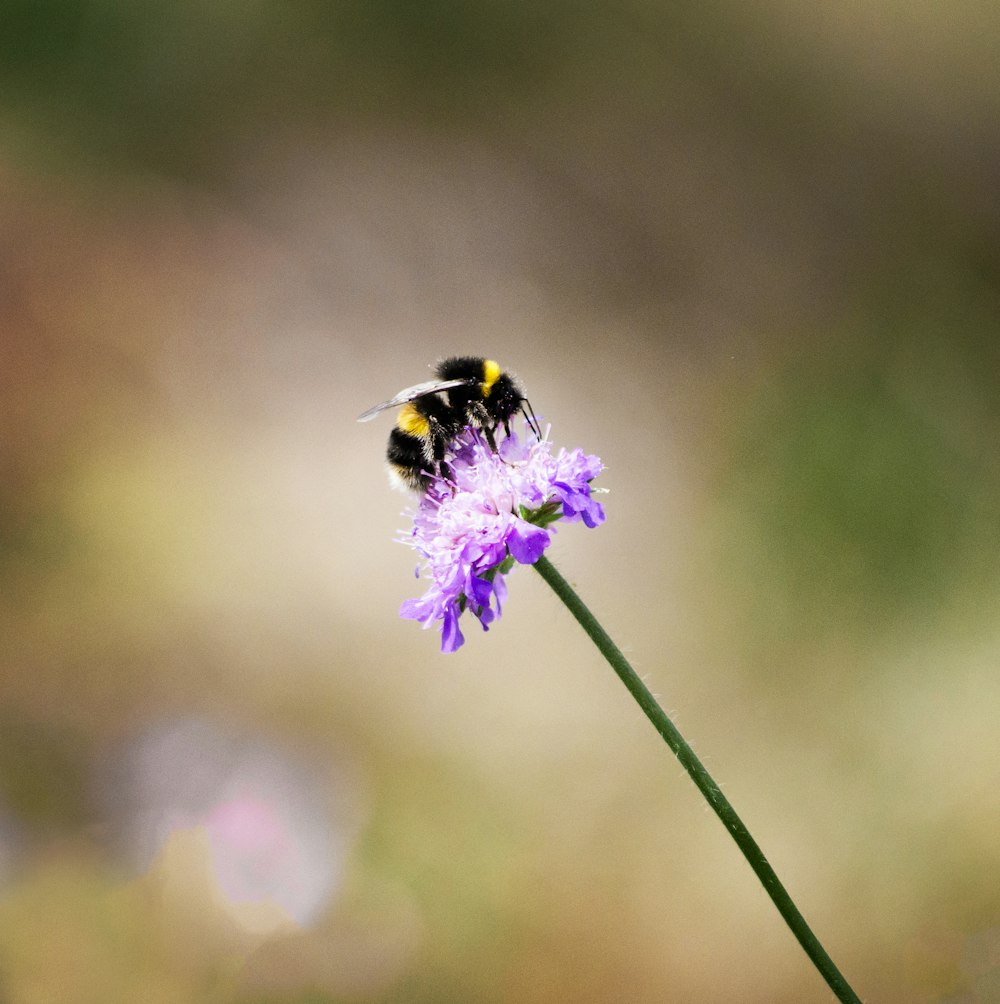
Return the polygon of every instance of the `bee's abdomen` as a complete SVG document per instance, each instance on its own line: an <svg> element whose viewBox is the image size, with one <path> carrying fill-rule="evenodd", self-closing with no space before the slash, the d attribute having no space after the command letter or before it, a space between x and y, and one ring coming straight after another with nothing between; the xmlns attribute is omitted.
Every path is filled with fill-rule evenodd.
<svg viewBox="0 0 1000 1004"><path fill-rule="evenodd" d="M391 473L409 487L418 491L423 489L426 483L425 471L430 467L428 458L426 441L411 435L395 427L390 434L386 453L386 457Z"/></svg>

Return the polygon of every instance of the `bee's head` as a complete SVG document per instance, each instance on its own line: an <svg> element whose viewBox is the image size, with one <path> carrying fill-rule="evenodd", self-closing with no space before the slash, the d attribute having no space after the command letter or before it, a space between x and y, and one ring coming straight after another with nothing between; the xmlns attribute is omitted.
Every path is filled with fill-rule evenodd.
<svg viewBox="0 0 1000 1004"><path fill-rule="evenodd" d="M512 378L503 373L490 387L488 396L484 396L484 404L488 412L495 422L506 424L515 413L520 410L524 399L523 393Z"/></svg>
<svg viewBox="0 0 1000 1004"><path fill-rule="evenodd" d="M484 404L493 421L498 425L502 425L509 432L509 424L512 417L519 412L523 414L529 426L538 439L543 438L530 405L522 390L515 380L505 374L496 379L489 396L485 398Z"/></svg>

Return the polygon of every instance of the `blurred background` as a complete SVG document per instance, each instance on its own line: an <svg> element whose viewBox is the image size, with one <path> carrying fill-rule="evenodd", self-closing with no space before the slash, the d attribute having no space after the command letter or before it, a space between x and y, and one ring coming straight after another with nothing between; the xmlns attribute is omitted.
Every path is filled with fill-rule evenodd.
<svg viewBox="0 0 1000 1004"><path fill-rule="evenodd" d="M832 999L726 834L613 675L535 573L517 568L503 619L451 657L397 609L418 591L411 552L394 542L407 499L387 489L381 460L392 417L361 426L354 419L452 353L491 355L519 376L556 442L602 456L607 525L563 527L551 551L719 780L834 959L867 1001L1000 1001L1000 311L1000 20L991 5L710 0L704 4L216 0L6 0L0 15L0 999L16 1004L129 1001L318 1004L333 1002L820 1002Z"/></svg>

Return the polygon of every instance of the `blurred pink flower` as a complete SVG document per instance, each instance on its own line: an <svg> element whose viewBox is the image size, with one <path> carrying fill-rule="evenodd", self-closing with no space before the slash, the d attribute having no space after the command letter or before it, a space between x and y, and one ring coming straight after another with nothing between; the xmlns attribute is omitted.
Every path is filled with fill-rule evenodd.
<svg viewBox="0 0 1000 1004"><path fill-rule="evenodd" d="M127 855L142 869L178 834L197 830L205 836L212 880L219 894L230 904L271 903L303 926L316 919L340 884L360 815L360 796L350 768L321 770L261 739L237 736L198 720L180 720L146 733L122 754L108 786Z"/></svg>

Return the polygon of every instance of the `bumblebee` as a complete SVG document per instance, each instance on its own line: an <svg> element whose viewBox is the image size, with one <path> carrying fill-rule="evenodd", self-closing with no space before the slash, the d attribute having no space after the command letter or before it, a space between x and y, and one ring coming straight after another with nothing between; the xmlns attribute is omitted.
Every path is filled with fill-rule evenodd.
<svg viewBox="0 0 1000 1004"><path fill-rule="evenodd" d="M383 410L401 406L389 439L386 454L392 480L418 492L424 492L432 474L448 475L444 457L451 442L467 427L481 429L491 449L496 452L495 433L501 425L509 437L511 417L521 411L533 432L541 438L537 420L518 382L494 361L478 357L454 357L443 360L434 368L435 379L402 390L391 399L369 409L358 418L359 423L369 421Z"/></svg>

